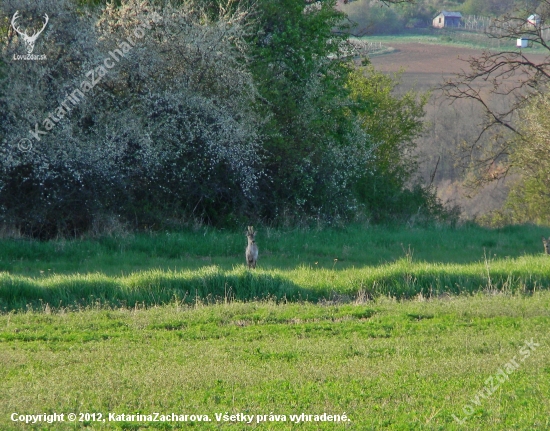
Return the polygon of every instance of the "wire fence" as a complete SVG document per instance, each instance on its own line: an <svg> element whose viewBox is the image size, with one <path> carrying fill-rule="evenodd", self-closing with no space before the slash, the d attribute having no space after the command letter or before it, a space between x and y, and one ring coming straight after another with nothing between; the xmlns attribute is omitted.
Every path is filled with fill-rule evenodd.
<svg viewBox="0 0 550 431"><path fill-rule="evenodd" d="M516 47L516 39L508 36L511 30L517 30L517 22L512 22L508 23L503 21L496 23L494 18L474 15L468 15L463 17L460 23L456 26L448 27L438 30L438 35L443 36L442 40L454 41L462 43L475 45L490 49L510 49ZM379 41L370 41L360 38L349 38L345 44L340 47L340 55L355 57L363 57L380 53L385 53L392 50L391 48ZM546 41L550 41L550 25L539 29L542 39ZM428 34L433 34L433 30L425 29ZM537 47L530 44L529 47Z"/></svg>
<svg viewBox="0 0 550 431"><path fill-rule="evenodd" d="M479 32L487 32L491 25L493 20L491 18L473 15L463 17L462 21L458 27L467 30Z"/></svg>
<svg viewBox="0 0 550 431"><path fill-rule="evenodd" d="M439 30L439 35L443 34L449 41L453 40L458 42L482 46L491 49L502 49L511 48L516 46L516 38L511 38L510 34L522 33L521 28L525 29L526 33L533 34L534 27L529 25L526 19L524 27L516 20L508 22L506 21L497 21L493 18L474 15L469 15L463 17L459 24L455 26L445 27ZM544 26L537 29L541 37L545 41L550 41L550 26ZM528 47L537 47L531 44ZM518 39L522 36L517 35ZM534 37L526 37L531 39Z"/></svg>
<svg viewBox="0 0 550 431"><path fill-rule="evenodd" d="M381 42L374 41L374 42L361 39L349 39L348 44L350 53L355 56L363 56L370 55L385 51L389 48Z"/></svg>
<svg viewBox="0 0 550 431"><path fill-rule="evenodd" d="M474 15L463 16L462 21L454 28L476 33L487 34L491 34L496 37L505 35L509 28L513 27L517 29L517 22L512 22L500 21L496 26L493 18ZM546 41L550 40L550 26L545 27L540 29L542 39Z"/></svg>

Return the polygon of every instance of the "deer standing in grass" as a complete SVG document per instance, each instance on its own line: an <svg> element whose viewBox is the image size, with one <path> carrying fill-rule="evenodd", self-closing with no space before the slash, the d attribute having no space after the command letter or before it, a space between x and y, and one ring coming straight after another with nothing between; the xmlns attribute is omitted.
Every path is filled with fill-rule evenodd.
<svg viewBox="0 0 550 431"><path fill-rule="evenodd" d="M543 237L542 236L542 240L545 251L545 254L550 255L550 237L547 239L546 239Z"/></svg>
<svg viewBox="0 0 550 431"><path fill-rule="evenodd" d="M254 267L255 269L258 256L258 247L255 242L255 237L256 233L253 229L253 226L248 226L248 230L246 234L247 240L248 238L248 243L245 254L247 263L249 269Z"/></svg>

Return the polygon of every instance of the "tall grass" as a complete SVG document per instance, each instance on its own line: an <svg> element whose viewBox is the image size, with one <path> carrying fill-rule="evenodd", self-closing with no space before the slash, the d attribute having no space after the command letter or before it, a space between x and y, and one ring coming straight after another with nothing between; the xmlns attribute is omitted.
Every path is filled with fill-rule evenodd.
<svg viewBox="0 0 550 431"><path fill-rule="evenodd" d="M527 226L493 230L470 226L459 228L379 228L351 226L346 229L284 231L258 228L259 266L255 271L245 269L245 232L196 231L74 241L33 242L8 240L0 242L0 353L0 430L138 429L393 430L517 430L548 429L548 340L550 292L544 290L550 282L550 258L542 253L542 228ZM345 414L351 422L334 423L218 422L215 414ZM11 416L44 413L98 413L107 420L26 425L11 420ZM163 422L139 421L111 422L108 413L150 415L156 412L209 415L211 422ZM511 359L517 359L520 365L493 395L486 395L487 382ZM538 347L523 363L522 346L530 339Z"/></svg>
<svg viewBox="0 0 550 431"><path fill-rule="evenodd" d="M12 310L69 307L79 308L97 304L108 307L167 304L172 302L217 301L230 299L249 300L268 298L290 301L314 301L344 298L389 296L400 298L468 293L483 290L533 291L550 285L550 259L542 254L540 239L545 229L533 226L520 226L493 230L470 226L457 229L443 228L375 228L352 226L346 229L306 230L284 230L259 229L258 242L260 249L259 269L251 271L244 268L245 237L241 232L225 232L206 229L175 233L170 232L93 240L39 242L16 240L3 240L0 247L0 310L6 312Z"/></svg>

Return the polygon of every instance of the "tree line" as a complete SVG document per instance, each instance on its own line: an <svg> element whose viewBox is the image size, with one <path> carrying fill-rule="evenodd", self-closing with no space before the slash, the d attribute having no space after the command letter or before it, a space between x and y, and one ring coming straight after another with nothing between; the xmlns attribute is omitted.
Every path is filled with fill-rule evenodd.
<svg viewBox="0 0 550 431"><path fill-rule="evenodd" d="M550 19L550 0L540 0L533 3L530 9L539 19L527 23L525 10L495 18L486 32L488 37L498 40L515 41L520 38L528 40L529 47L538 47L539 55L531 55L530 50L516 48L485 52L468 60L470 68L459 73L440 88L450 100L472 100L483 110L478 137L461 148L461 164L467 169L470 184L474 189L506 178L510 179L510 192L504 205L501 209L485 216L484 221L495 225L525 223L550 224L550 216L547 210L550 200L550 178L548 169L550 162L550 123L548 119L550 72L550 45L547 39L548 23Z"/></svg>
<svg viewBox="0 0 550 431"><path fill-rule="evenodd" d="M383 7L380 1L362 0L355 0L342 5L342 9L348 16L350 20L356 24L355 32L359 34L392 34L404 32L412 29L430 27L434 17L443 10L461 12L464 16L471 15L483 16L488 18L492 18L510 14L517 16L520 10L527 17L535 11L540 1L534 0L419 0L412 2L407 1L401 2L392 7Z"/></svg>
<svg viewBox="0 0 550 431"><path fill-rule="evenodd" d="M119 2L79 2L71 0L21 0L16 6L5 1L0 8L1 43L0 82L0 217L4 226L13 226L24 235L45 239L61 235L80 235L112 219L135 229L177 227L197 221L217 226L238 226L254 222L275 224L338 223L361 219L376 222L447 219L452 216L435 197L434 190L415 180L414 139L422 133L425 96L412 92L397 97L392 91L397 82L377 72L365 61L359 66L348 48L345 15L336 9L336 1L272 0L193 0L177 2L127 0ZM28 28L29 36L46 13L50 19L32 53L46 56L46 60L14 60L15 56L27 52L24 38L14 32L10 21L18 10L20 29Z"/></svg>

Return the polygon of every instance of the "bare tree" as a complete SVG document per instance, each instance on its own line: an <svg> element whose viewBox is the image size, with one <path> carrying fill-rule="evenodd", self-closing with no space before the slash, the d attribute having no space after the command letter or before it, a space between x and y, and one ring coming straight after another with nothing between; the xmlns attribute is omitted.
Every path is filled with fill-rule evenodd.
<svg viewBox="0 0 550 431"><path fill-rule="evenodd" d="M485 114L480 124L479 133L474 141L467 143L462 149L460 162L462 166L471 168L474 174L471 185L480 186L485 183L504 178L513 166L512 160L509 156L513 150L515 140L522 136L518 121L522 111L534 96L545 92L550 81L550 42L548 38L550 34L550 0L538 1L533 10L520 10L493 20L485 34L490 38L505 40L515 43L520 38L530 47L541 47L545 55L532 55L528 49L518 48L500 51L486 50L479 56L466 59L469 69L458 73L441 87L445 95L454 101L461 99L473 100L483 108Z"/></svg>

